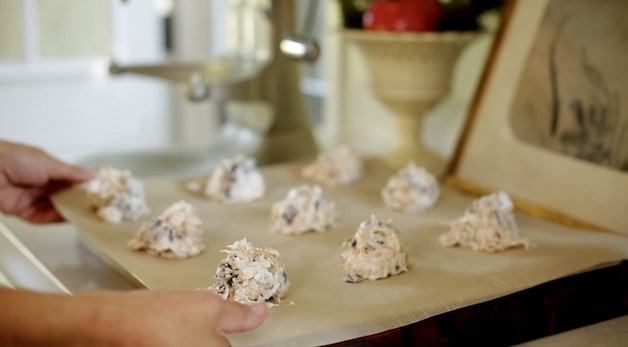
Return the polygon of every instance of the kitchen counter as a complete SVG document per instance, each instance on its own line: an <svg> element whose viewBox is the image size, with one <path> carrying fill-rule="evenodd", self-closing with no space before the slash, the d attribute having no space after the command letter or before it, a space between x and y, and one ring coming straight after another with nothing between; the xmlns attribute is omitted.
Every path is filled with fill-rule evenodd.
<svg viewBox="0 0 628 347"><path fill-rule="evenodd" d="M520 347L534 347L557 346L628 346L628 315L623 316L561 333L521 344Z"/></svg>
<svg viewBox="0 0 628 347"><path fill-rule="evenodd" d="M136 288L132 284L81 245L76 228L70 224L66 223L43 225L34 225L15 218L0 215L0 223L4 224L15 236L46 268L57 279L72 293L76 293L99 289L115 289L126 290ZM48 288L32 288L40 290L48 291ZM15 286L21 286L18 282Z"/></svg>

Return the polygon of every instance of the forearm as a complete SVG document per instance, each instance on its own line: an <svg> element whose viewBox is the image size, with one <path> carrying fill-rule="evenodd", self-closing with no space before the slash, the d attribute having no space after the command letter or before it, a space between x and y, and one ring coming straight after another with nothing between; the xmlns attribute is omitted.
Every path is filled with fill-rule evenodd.
<svg viewBox="0 0 628 347"><path fill-rule="evenodd" d="M61 294L45 294L22 290L16 290L0 288L0 345L13 345L22 346L44 345L48 346L97 345L108 344L100 329L107 319L106 305L101 305L92 301Z"/></svg>

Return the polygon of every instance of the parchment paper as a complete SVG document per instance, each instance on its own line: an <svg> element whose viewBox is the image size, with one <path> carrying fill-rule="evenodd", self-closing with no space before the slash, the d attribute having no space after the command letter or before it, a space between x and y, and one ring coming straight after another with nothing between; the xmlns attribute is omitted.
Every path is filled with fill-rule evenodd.
<svg viewBox="0 0 628 347"><path fill-rule="evenodd" d="M237 205L223 205L185 191L181 181L159 180L145 182L147 199L154 216L181 198L192 204L205 223L206 251L200 256L183 260L167 260L128 249L126 243L137 231L141 222L113 225L102 223L88 207L84 192L78 189L66 191L55 197L55 203L66 218L80 229L84 243L106 261L148 288L157 289L195 289L212 284L217 264L223 256L220 249L246 236L255 246L268 246L277 249L285 262L291 286L288 295L280 305L272 308L268 320L259 328L251 332L229 335L233 346L300 345L308 346L328 344L371 334L399 327L459 308L486 301L567 275L618 262L628 254L628 239L621 235L571 229L519 213L515 216L522 234L532 240L537 246L529 250L515 249L495 254L480 253L463 248L444 248L437 243L438 236L448 230L447 222L459 216L474 198L445 187L437 206L425 213L413 215L390 211L383 205L379 192L393 171L377 161L367 161L365 178L349 187L324 188L324 197L336 203L341 215L337 226L325 233L312 233L299 236L273 235L269 230L270 208L273 203L284 198L289 189L306 182L299 175L302 164L262 167L268 190L261 201ZM410 272L390 278L353 284L344 282L338 265L342 241L353 234L361 221L366 220L372 213L382 218L392 218L408 242Z"/></svg>

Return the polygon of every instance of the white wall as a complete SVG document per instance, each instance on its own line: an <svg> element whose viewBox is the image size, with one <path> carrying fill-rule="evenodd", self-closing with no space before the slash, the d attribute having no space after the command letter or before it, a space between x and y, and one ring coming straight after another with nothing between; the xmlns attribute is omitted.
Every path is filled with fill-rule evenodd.
<svg viewBox="0 0 628 347"><path fill-rule="evenodd" d="M22 60L0 59L0 138L37 145L66 160L75 161L85 155L99 152L124 151L168 146L171 142L171 86L163 81L133 76L108 76L108 58L102 55L102 51L110 52L117 59L126 62L164 59L165 52L161 46L162 27L153 0L134 0L125 4L112 0L65 0L57 4L70 12L59 12L59 7L44 6L37 8L38 1L19 0L15 16L20 16L27 27L26 35L1 36L0 45L26 47ZM107 11L95 12L106 18L90 22L108 26L96 32L106 31L108 35L98 35L96 45L80 33L72 44L79 47L84 44L84 50L77 49L80 55L59 56L59 52L48 53L58 40L59 45L68 45L68 36L81 31L81 27L59 28L57 35L38 36L37 28L53 18L63 18L64 13L75 18L95 14L94 10L103 8Z"/></svg>
<svg viewBox="0 0 628 347"><path fill-rule="evenodd" d="M165 146L169 141L169 109L164 106L169 94L164 84L129 78L90 80L57 80L46 82L0 83L0 138L37 145L66 160L74 161L88 154L113 151L124 151Z"/></svg>

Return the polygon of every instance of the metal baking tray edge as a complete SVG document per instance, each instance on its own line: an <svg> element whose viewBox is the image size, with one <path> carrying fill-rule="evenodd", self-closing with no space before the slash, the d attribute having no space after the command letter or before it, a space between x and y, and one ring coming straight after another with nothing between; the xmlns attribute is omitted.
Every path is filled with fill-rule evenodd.
<svg viewBox="0 0 628 347"><path fill-rule="evenodd" d="M60 293L71 294L69 290L51 273L5 225L0 222L0 286L27 289L43 292Z"/></svg>

